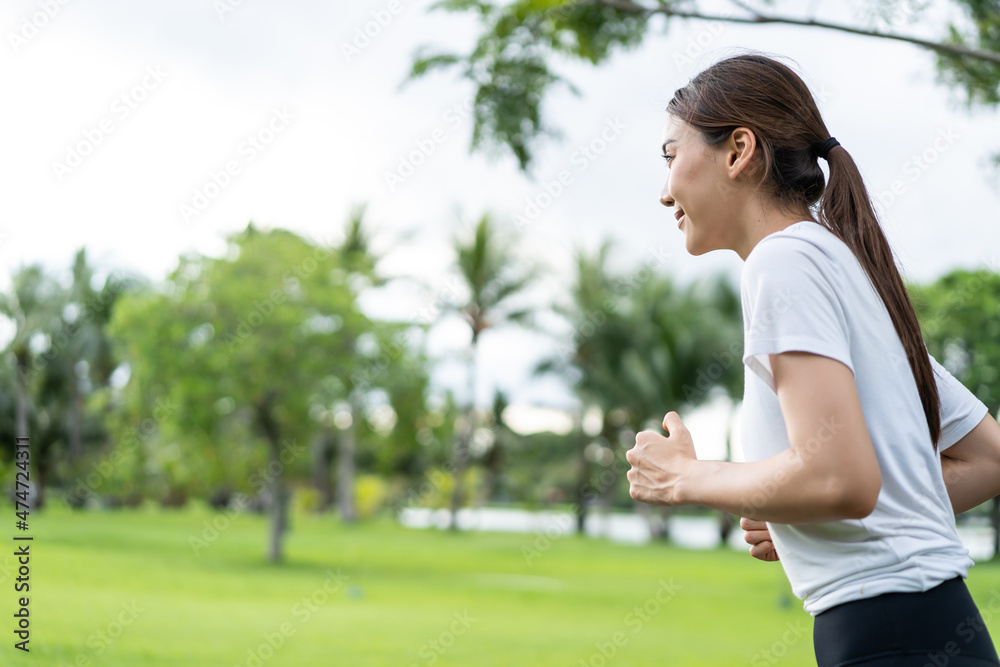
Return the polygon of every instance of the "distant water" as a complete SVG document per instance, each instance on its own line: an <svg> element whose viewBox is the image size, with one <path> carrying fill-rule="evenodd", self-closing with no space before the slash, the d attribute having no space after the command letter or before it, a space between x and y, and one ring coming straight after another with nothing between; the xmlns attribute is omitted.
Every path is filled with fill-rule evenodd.
<svg viewBox="0 0 1000 667"><path fill-rule="evenodd" d="M575 529L575 516L566 512L533 512L516 509L490 508L465 508L458 511L458 527L463 530L529 533L538 533L551 537L573 533ZM585 520L585 533L592 537L604 537L617 542L632 544L643 544L652 540L647 518L633 513L605 513L591 512ZM720 545L718 517L674 516L667 520L670 542L678 546L694 549L711 549ZM958 533L974 560L986 560L993 556L992 528L987 525L964 525L958 527ZM448 528L450 515L447 509L407 508L400 513L400 522L405 526L413 528ZM737 525L729 535L728 546L741 551L750 549L743 539L744 532Z"/></svg>

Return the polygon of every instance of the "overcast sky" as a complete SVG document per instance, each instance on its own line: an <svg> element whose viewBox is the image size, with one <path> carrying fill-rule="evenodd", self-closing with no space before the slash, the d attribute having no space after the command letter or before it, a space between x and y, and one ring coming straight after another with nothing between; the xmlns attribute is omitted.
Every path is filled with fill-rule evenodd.
<svg viewBox="0 0 1000 667"><path fill-rule="evenodd" d="M321 242L335 242L352 205L369 202L368 219L381 230L376 249L389 252L381 268L388 274L420 276L431 292L401 286L368 307L385 317L409 318L448 285L450 236L489 210L507 230L561 171L570 171L570 183L519 233L524 261L543 261L551 270L539 289L542 300L565 297L571 248L615 240L617 266L627 271L653 259L683 283L721 270L738 282L743 262L729 250L690 258L671 214L657 202L665 171L658 153L667 100L699 70L737 49L757 49L789 57L816 94L828 127L858 162L873 193L898 192L880 206L884 226L907 279L928 281L956 267L997 266L1000 173L986 166L988 153L1000 149L997 114L964 110L960 94L936 83L932 57L909 45L802 28L745 26L676 21L666 32L659 21L640 49L619 55L597 71L574 62L556 64L582 92L578 98L561 88L546 104L547 120L565 136L540 146L534 180L518 172L512 159L470 154L469 87L443 72L401 87L415 49L423 44L462 52L472 43L474 26L467 18L427 13L428 0L359 0L329 4L312 0L175 0L159 3L92 0L77 2L6 0L0 9L5 38L0 51L0 84L12 98L2 106L4 194L0 199L0 289L18 266L37 261L64 272L81 245L103 272L119 269L162 279L184 252L220 253L224 234L255 224L290 228ZM498 330L483 337L478 399L485 404L497 385L511 392L515 402L566 406L571 397L557 382L530 382L533 361L554 348L550 337ZM434 334L435 353L458 355L468 337L461 324L453 321ZM810 3L818 17L848 21L853 17L842 3ZM440 382L463 387L458 362L440 371ZM934 35L900 17L884 29ZM403 162L421 161L411 175ZM589 144L600 154L580 153Z"/></svg>

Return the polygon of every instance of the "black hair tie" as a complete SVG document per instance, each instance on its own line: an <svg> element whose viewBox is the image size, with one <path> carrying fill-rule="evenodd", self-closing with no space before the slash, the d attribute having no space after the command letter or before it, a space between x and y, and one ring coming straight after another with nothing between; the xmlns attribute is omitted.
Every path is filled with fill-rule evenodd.
<svg viewBox="0 0 1000 667"><path fill-rule="evenodd" d="M830 150L834 147L840 145L836 138L831 136L817 148L817 153L819 158L827 159Z"/></svg>

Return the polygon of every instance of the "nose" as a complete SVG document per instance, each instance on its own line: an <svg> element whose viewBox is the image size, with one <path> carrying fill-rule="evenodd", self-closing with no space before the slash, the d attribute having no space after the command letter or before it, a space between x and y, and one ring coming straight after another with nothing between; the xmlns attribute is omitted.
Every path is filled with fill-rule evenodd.
<svg viewBox="0 0 1000 667"><path fill-rule="evenodd" d="M670 193L669 186L669 178L664 184L664 185L660 195L660 203L665 206L670 207L674 206L675 202Z"/></svg>

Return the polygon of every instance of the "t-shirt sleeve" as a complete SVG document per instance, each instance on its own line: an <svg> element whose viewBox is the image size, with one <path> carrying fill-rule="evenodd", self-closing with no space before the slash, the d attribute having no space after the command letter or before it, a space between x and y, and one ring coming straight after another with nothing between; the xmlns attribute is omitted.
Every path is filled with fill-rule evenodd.
<svg viewBox="0 0 1000 667"><path fill-rule="evenodd" d="M841 279L836 266L823 250L806 240L793 237L776 237L762 240L752 251L745 262L741 283L744 307L744 363L774 391L776 387L768 355L789 351L803 351L832 358L843 363L854 373L854 368L850 353L849 330L845 310L838 294Z"/></svg>
<svg viewBox="0 0 1000 667"><path fill-rule="evenodd" d="M938 452L943 451L960 440L978 425L989 412L988 407L939 363L933 356L929 355L937 383L940 405L941 434L938 444Z"/></svg>

